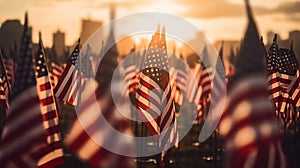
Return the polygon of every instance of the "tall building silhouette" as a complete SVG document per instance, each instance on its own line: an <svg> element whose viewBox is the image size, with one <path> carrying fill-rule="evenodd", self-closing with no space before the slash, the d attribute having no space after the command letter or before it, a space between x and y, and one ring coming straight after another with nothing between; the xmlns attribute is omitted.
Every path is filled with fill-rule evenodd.
<svg viewBox="0 0 300 168"><path fill-rule="evenodd" d="M18 54L21 41L22 34L23 32L23 26L19 20L7 20L1 25L0 32L0 47L2 50L4 56L13 57L16 57ZM15 50L16 48L15 55L16 56L12 56L11 54L11 50ZM32 32L31 26L30 28L30 32ZM15 59L17 58L13 58Z"/></svg>
<svg viewBox="0 0 300 168"><path fill-rule="evenodd" d="M66 50L65 41L65 33L60 31L61 30L57 30L54 34L53 32L53 46L55 50L57 55L59 56L57 57L62 57L64 56L65 48Z"/></svg>
<svg viewBox="0 0 300 168"><path fill-rule="evenodd" d="M81 32L80 37L82 45L96 30L103 26L103 22L102 21L98 21L89 19L82 19Z"/></svg>
<svg viewBox="0 0 300 168"><path fill-rule="evenodd" d="M119 53L114 34L114 28L115 30L114 24L110 24L110 31L106 41L104 42L105 44L103 51L104 51L102 57L101 61L99 64L98 69L96 75L96 80L98 81L101 94L101 95L107 91L110 86L112 77L115 70L118 65L118 58L120 53ZM111 21L114 20L115 16L115 5L111 3L110 10L110 17Z"/></svg>

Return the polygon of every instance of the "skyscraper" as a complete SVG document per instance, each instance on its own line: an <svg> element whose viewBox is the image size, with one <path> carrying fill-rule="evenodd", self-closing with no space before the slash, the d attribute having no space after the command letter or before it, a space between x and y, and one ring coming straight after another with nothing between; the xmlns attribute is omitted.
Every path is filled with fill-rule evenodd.
<svg viewBox="0 0 300 168"><path fill-rule="evenodd" d="M53 32L53 45L55 49L58 56L58 57L62 57L64 56L65 46L65 33L60 31L61 30L57 30L54 34Z"/></svg>

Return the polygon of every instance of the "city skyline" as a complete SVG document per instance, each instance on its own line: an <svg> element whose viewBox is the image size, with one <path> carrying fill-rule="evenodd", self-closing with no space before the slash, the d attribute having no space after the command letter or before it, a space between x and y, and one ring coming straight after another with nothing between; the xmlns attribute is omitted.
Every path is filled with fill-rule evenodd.
<svg viewBox="0 0 300 168"><path fill-rule="evenodd" d="M45 0L41 1L33 0L27 0L23 1L15 0L8 3L0 0L1 7L5 7L0 12L0 19L1 25L5 20L12 19L19 19L23 24L23 17L26 10L29 14L29 25L33 27L33 43L38 41L37 35L40 30L43 34L44 44L49 47L52 45L52 34L58 30L66 33L66 45L72 45L77 40L81 33L80 20L89 18L93 20L103 21L104 25L108 23L109 19L109 5L111 1L101 1L93 0L89 1L75 0ZM240 40L246 26L246 15L244 7L244 1L231 0L223 1L219 0L207 1L202 0L198 1L194 0L184 1L180 0L172 1L168 0L164 1L150 0L143 1L125 0L119 0L115 3L117 8L116 19L124 16L141 12L159 12L163 11L170 14L173 14L189 21L203 31L210 40L214 42L218 40ZM289 31L299 29L300 24L296 22L300 20L300 2L293 0L284 1L280 0L273 1L267 0L262 2L258 0L251 0L259 31L266 39L267 32L272 31L280 34L283 39L287 38ZM187 32L187 40L193 37L197 32ZM153 25L154 29L157 26ZM150 17L147 19L154 19Z"/></svg>

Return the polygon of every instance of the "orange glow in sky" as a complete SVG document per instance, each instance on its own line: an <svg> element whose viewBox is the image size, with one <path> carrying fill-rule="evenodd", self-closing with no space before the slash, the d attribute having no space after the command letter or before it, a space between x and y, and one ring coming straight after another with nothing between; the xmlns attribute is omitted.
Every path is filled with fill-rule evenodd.
<svg viewBox="0 0 300 168"><path fill-rule="evenodd" d="M163 12L179 16L189 21L205 32L209 39L213 40L226 39L231 39L240 40L243 34L246 26L246 15L243 2L242 0L163 0L165 1L157 0L114 0L117 5L116 18L140 12ZM79 36L81 27L81 19L89 17L94 20L103 20L106 24L109 20L109 9L107 4L113 1L89 0L14 0L8 1L4 0L0 0L0 22L2 23L8 19L20 19L23 24L24 11L28 11L29 17L29 23L33 28L33 41L37 43L38 37L38 31L42 31L44 43L47 47L52 45L52 33L59 29L66 33L66 41L67 45L73 44ZM250 0L260 33L265 37L267 32L271 30L280 34L282 38L287 38L289 30L300 29L300 2L297 0ZM197 32L186 32L192 34ZM187 35L189 38L193 35Z"/></svg>

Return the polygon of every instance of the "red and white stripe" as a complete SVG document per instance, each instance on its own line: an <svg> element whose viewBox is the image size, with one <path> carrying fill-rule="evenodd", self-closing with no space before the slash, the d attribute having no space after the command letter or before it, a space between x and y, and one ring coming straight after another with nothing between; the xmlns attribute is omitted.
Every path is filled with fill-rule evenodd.
<svg viewBox="0 0 300 168"><path fill-rule="evenodd" d="M59 165L63 164L64 161L63 156L62 143L60 131L59 127L59 123L58 114L56 109L55 100L53 94L51 85L48 76L44 76L37 78L37 82L38 94L40 101L41 111L43 118L43 124L44 128L46 131L47 135L47 139L48 145L44 145L46 146L41 150L45 152L41 159L40 159L38 163L38 167L48 167L51 165Z"/></svg>
<svg viewBox="0 0 300 168"><path fill-rule="evenodd" d="M150 131L153 135L156 135L160 133L160 127L158 122L159 122L157 118L161 115L160 98L162 94L161 90L159 89L160 87L158 84L149 77L142 72L140 74L140 79L138 89L136 94L137 108L138 111L140 116Z"/></svg>
<svg viewBox="0 0 300 168"><path fill-rule="evenodd" d="M201 120L203 117L203 88L201 84L202 78L201 76L202 72L202 68L200 63L196 63L194 67L189 74L188 79L189 80L186 91L187 98L189 102L193 102L195 105L197 109L197 115L198 120Z"/></svg>
<svg viewBox="0 0 300 168"><path fill-rule="evenodd" d="M209 96L207 95L211 93L211 86L212 88L211 83L213 74L212 69L212 67L208 67L208 68L203 69L201 75L201 79L202 91L203 97Z"/></svg>
<svg viewBox="0 0 300 168"><path fill-rule="evenodd" d="M174 102L171 96L172 95L172 91L170 83L168 82L164 89L163 87L163 93L161 99L161 108L162 112L160 118L159 116L160 124L159 122L160 128L159 143L161 150L166 151L170 147L179 143L179 138L178 133L177 122L175 114L175 107ZM162 152L162 157L166 157L165 153L167 152Z"/></svg>
<svg viewBox="0 0 300 168"><path fill-rule="evenodd" d="M123 77L124 75L124 80L126 88L125 86L124 88L124 95L127 95L131 93L134 93L138 87L139 77L139 69L134 65L130 65L132 66L127 67L124 72Z"/></svg>
<svg viewBox="0 0 300 168"><path fill-rule="evenodd" d="M49 73L50 78L51 82L52 89L53 88L54 88L58 82L59 79L63 71L63 67L60 66L54 63L51 63L52 71L50 72Z"/></svg>
<svg viewBox="0 0 300 168"><path fill-rule="evenodd" d="M178 69L177 72L176 81L179 88L183 93L186 93L186 89L187 85L188 81L187 83L188 78L187 80L187 75L186 71L184 71L180 69Z"/></svg>
<svg viewBox="0 0 300 168"><path fill-rule="evenodd" d="M2 79L5 77L0 77L0 104L4 104L7 110L9 106L9 92L7 83L6 79Z"/></svg>
<svg viewBox="0 0 300 168"><path fill-rule="evenodd" d="M201 77L202 69L201 64L197 63L190 73L188 78L190 82L188 84L187 90L186 90L188 102L192 102L196 105L198 105L201 99L202 93Z"/></svg>
<svg viewBox="0 0 300 168"><path fill-rule="evenodd" d="M280 73L279 75L280 79L279 77L281 87L282 95L282 104L280 110L281 113L286 113L287 111L287 104L291 103L290 102L290 97L288 92L288 88L290 88L291 82L294 81L295 81L295 76L294 76L283 74Z"/></svg>
<svg viewBox="0 0 300 168"><path fill-rule="evenodd" d="M290 85L288 89L288 91L291 97L291 100L294 102L292 103L298 107L300 106L300 75L299 70L298 70L295 77L292 80Z"/></svg>
<svg viewBox="0 0 300 168"><path fill-rule="evenodd" d="M14 75L16 69L16 65L12 59L3 59L4 64L7 76L7 78L11 88L13 87Z"/></svg>
<svg viewBox="0 0 300 168"><path fill-rule="evenodd" d="M286 167L286 161L281 146L280 129L274 111L273 103L268 98L267 87L264 78L256 77L252 77L252 78L242 81L236 85L227 98L226 106L219 126L220 132L224 137L226 149L227 150L226 167Z"/></svg>
<svg viewBox="0 0 300 168"><path fill-rule="evenodd" d="M172 90L172 96L171 96L175 103L179 104L177 105L182 105L183 103L183 93L182 95L183 90L180 89L178 79L179 71L178 71L173 67L172 66L169 70L170 76L170 83Z"/></svg>
<svg viewBox="0 0 300 168"><path fill-rule="evenodd" d="M2 144L0 148L0 158L1 166L6 167L22 167L26 168L32 167L36 167L36 162L39 158L39 156L33 154L34 150L38 149L45 144L46 140L46 134L43 125L43 121L40 108L40 104L38 96L36 86L29 88L13 99L7 113L7 117L2 136Z"/></svg>
<svg viewBox="0 0 300 168"><path fill-rule="evenodd" d="M274 71L271 71L267 79L268 86L269 98L273 100L275 104L276 111L276 115L278 115L280 110L281 109L280 104L282 98L281 93L281 89L279 80L278 75L279 77L279 73Z"/></svg>
<svg viewBox="0 0 300 168"><path fill-rule="evenodd" d="M136 97L137 103L137 109L140 116L152 134L156 136L159 140L159 146L162 151L166 151L171 146L178 143L179 139L177 130L177 126L175 114L175 107L171 95L172 90L170 84L167 84L166 87L161 90L159 85L149 77L142 72L141 74L139 87L137 91ZM162 158L166 155L162 154Z"/></svg>
<svg viewBox="0 0 300 168"><path fill-rule="evenodd" d="M88 79L88 80L83 87L81 103L77 107L77 111L78 117L65 141L67 146L81 158L94 167L102 167L117 168L121 167L128 168L133 166L132 158L116 154L114 150L122 151L129 154L134 152L133 142L129 139L122 137L121 139L117 134L113 133L116 131L131 136L132 134L130 126L130 121L119 112L115 105L110 92L102 96L101 100L96 97L94 88L98 88L96 82L92 79Z"/></svg>
<svg viewBox="0 0 300 168"><path fill-rule="evenodd" d="M62 74L55 88L54 89L55 96L62 100L67 102L68 104L77 105L79 96L79 88L82 84L83 80L82 80L80 85L79 76L79 72L73 64L67 64L67 65Z"/></svg>

